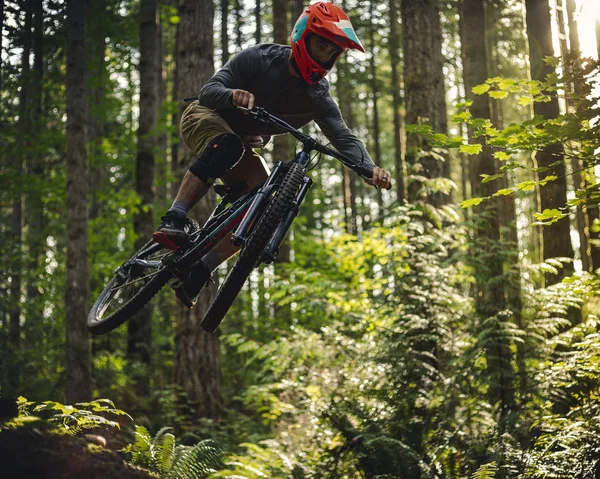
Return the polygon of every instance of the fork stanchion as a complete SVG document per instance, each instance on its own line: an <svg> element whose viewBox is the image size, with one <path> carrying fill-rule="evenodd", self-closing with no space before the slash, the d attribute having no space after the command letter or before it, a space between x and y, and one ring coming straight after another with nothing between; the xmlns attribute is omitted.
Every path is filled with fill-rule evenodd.
<svg viewBox="0 0 600 479"><path fill-rule="evenodd" d="M244 246L246 239L246 234L250 226L254 221L258 213L262 211L264 205L271 193L275 182L278 177L280 172L284 166L283 162L279 161L275 166L269 178L262 188L258 192L243 219L231 238L232 243L237 246Z"/></svg>

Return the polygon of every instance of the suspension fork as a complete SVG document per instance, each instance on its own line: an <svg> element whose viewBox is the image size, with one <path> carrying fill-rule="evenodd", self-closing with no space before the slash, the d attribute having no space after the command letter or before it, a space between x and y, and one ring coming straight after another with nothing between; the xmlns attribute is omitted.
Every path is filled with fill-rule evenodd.
<svg viewBox="0 0 600 479"><path fill-rule="evenodd" d="M248 210L231 238L234 245L239 246L244 246L247 239L247 233L249 228L253 223L257 216L263 209L267 200L270 196L274 187L275 183L283 169L287 167L283 162L279 161L275 166L270 176L264 185L260 188Z"/></svg>
<svg viewBox="0 0 600 479"><path fill-rule="evenodd" d="M312 179L308 177L304 177L303 182L287 214L275 231L262 257L261 261L265 263L271 263L274 261L278 254L280 246L288 231L293 221L298 214L300 205L313 183Z"/></svg>

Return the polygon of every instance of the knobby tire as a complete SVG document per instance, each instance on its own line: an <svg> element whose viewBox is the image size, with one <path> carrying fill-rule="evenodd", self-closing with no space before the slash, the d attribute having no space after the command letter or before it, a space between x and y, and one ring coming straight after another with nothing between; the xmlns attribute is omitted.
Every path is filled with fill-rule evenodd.
<svg viewBox="0 0 600 479"><path fill-rule="evenodd" d="M117 274L114 276L99 296L88 315L87 322L88 329L92 334L97 335L108 333L122 324L129 319L154 297L162 288L173 275L168 271L163 269L159 271L146 282L137 293L127 300L121 308L104 318L98 320L99 308L114 294L113 289L119 282L119 278ZM150 242L139 250L132 258L136 257L142 251L152 243Z"/></svg>
<svg viewBox="0 0 600 479"><path fill-rule="evenodd" d="M217 293L215 298L204 317L201 323L202 328L208 332L214 332L217 328L245 283L249 275L259 262L270 239L292 204L304 177L305 167L295 162L286 175L280 188L253 230L246 244L242 249L234 265Z"/></svg>

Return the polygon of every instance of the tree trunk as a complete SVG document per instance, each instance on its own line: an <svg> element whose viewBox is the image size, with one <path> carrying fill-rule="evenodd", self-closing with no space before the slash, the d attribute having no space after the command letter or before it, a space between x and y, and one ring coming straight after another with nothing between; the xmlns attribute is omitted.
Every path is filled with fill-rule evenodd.
<svg viewBox="0 0 600 479"><path fill-rule="evenodd" d="M382 167L381 157L380 134L378 105L379 87L377 80L377 69L375 55L376 48L375 43L375 24L374 20L375 14L375 2L371 0L369 16L370 20L369 29L369 39L371 47L371 54L369 59L370 75L370 85L372 97L373 113L372 132L372 136L375 154L373 159L376 166ZM378 206L378 216L383 219L383 200L381 188L378 188L376 197Z"/></svg>
<svg viewBox="0 0 600 479"><path fill-rule="evenodd" d="M44 216L42 198L44 194L45 186L43 179L45 177L41 148L32 148L28 156L29 162L27 166L28 183L35 186L28 189L26 208L26 221L28 228L27 239L29 254L27 270L27 308L24 332L26 343L37 341L39 337L33 337L32 328L34 324L41 324L43 313L43 305L41 301L40 277L41 277L40 265L44 264L45 257ZM40 138L42 127L42 93L43 63L43 9L42 0L35 0L33 8L34 20L34 64L31 79L31 96L30 117L29 121L31 138Z"/></svg>
<svg viewBox="0 0 600 479"><path fill-rule="evenodd" d="M357 222L356 193L354 185L354 173L347 167L340 163L342 178L342 189L344 212L344 218L346 226L346 231L351 234L357 234ZM341 57L336 63L337 78L336 87L338 100L343 119L349 128L352 129L354 124L353 117L351 97L351 86L349 82L348 62L345 57Z"/></svg>
<svg viewBox="0 0 600 479"><path fill-rule="evenodd" d="M404 70L406 117L406 124L428 123L436 133L447 133L447 124L443 67L443 59L441 49L442 38L439 11L437 0L424 0L417 2L413 0L401 0L401 12L403 41L404 63L411 66ZM449 166L447 161L443 163L429 156L416 161L418 149L429 150L428 142L422 137L412 133L407 136L407 153L406 158L408 175L418 174L427 178L449 177ZM449 201L450 197L441 193L427 193L414 179L407 187L410 202L420 198L438 207ZM414 171L420 167L423 171Z"/></svg>
<svg viewBox="0 0 600 479"><path fill-rule="evenodd" d="M88 224L87 201L87 173L86 122L87 117L86 102L85 3L77 0L67 0L67 20L68 24L66 89L67 109L67 136L66 155L67 177L66 202L67 217L66 222L67 247L66 254L65 314L66 324L66 401L71 403L89 400L91 396L89 338L85 322L89 308Z"/></svg>
<svg viewBox="0 0 600 479"><path fill-rule="evenodd" d="M215 294L215 285L210 282L201 294L198 302L192 310L188 310L181 306L177 321L175 337L175 381L187 394L188 399L194 406L199 417L217 417L222 403L220 379L220 350L218 333L206 333L200 328L200 323ZM184 0L180 6L179 43L177 60L178 76L178 91L184 96L197 93L213 73L213 4L211 0ZM192 211L192 215L202 224L206 219L216 204L215 192L211 189ZM188 163L192 161L192 156L186 153L185 157Z"/></svg>
<svg viewBox="0 0 600 479"><path fill-rule="evenodd" d="M167 97L167 71L164 52L165 40L164 29L162 21L159 17L157 28L157 47L156 51L157 57L157 87L158 97L156 106L157 108L157 125L159 129L159 134L157 140L157 150L155 183L156 191L154 204L161 210L166 209L167 197L168 169L167 151L168 147L168 118L166 105Z"/></svg>
<svg viewBox="0 0 600 479"><path fill-rule="evenodd" d="M221 60L222 66L228 61L229 57L229 45L228 26L228 22L229 0L221 0L221 39L222 53Z"/></svg>
<svg viewBox="0 0 600 479"><path fill-rule="evenodd" d="M179 69L177 60L179 53L179 48L180 24L177 24L174 44L173 57L175 59L174 64L172 91L171 101L175 104L179 104ZM179 134L172 134L171 141L171 176L178 177L182 176L180 161L179 157L180 153L179 144L180 141ZM174 126L178 126L180 121L180 110L174 108L171 119L171 124ZM174 180L171 186L171 198L175 198L177 194L179 182Z"/></svg>
<svg viewBox="0 0 600 479"><path fill-rule="evenodd" d="M402 104L402 100L400 92L401 86L401 82L398 69L400 65L398 23L398 7L397 0L389 0L389 7L390 33L388 47L389 47L391 67L391 83L393 103L394 146L394 158L397 202L401 205L406 197L404 180L406 173L403 153L402 138L404 127L400 111Z"/></svg>
<svg viewBox="0 0 600 479"><path fill-rule="evenodd" d="M305 7L304 6L304 1L302 0L294 0L291 2L292 24L294 24L301 15L302 14Z"/></svg>
<svg viewBox="0 0 600 479"><path fill-rule="evenodd" d="M474 208L473 217L476 226L473 250L471 256L477 281L475 288L476 310L482 325L489 318L499 314L505 307L505 291L502 285L503 267L501 252L499 215L501 215L501 199L493 199L482 203ZM485 37L485 23L484 0L463 0L459 7L464 82L466 99L473 101L470 110L474 118L491 119L489 97L472 94L472 88L485 82L488 77ZM510 345L508 341L499 337L502 329L491 333L497 340L489 341L486 351L490 384L489 394L491 403L500 403L501 414L504 418L509 411L514 410L515 404ZM484 148L481 153L470 157L470 175L472 196L492 196L496 189L490 182L482 183L481 174L494 175L496 171L492 154L488 148ZM483 144L483 139L475 139L478 143Z"/></svg>
<svg viewBox="0 0 600 479"><path fill-rule="evenodd" d="M3 35L4 15L4 0L0 0L0 47L3 43ZM2 70L2 66L3 60L4 59L0 58L0 89L2 89L2 77L3 79Z"/></svg>
<svg viewBox="0 0 600 479"><path fill-rule="evenodd" d="M87 83L90 90L91 106L89 113L89 124L88 133L90 144L90 169L91 203L90 218L94 219L101 214L101 207L98 197L98 193L102 188L106 177L105 164L102 158L103 153L102 142L104 135L104 129L106 113L105 96L106 65L105 61L106 39L105 24L89 19L88 48L89 55L88 68L89 77ZM93 19L104 18L107 13L105 0L87 0L88 9L92 14L89 18Z"/></svg>
<svg viewBox="0 0 600 479"><path fill-rule="evenodd" d="M255 0L255 7L254 11L256 26L255 34L255 38L256 44L260 44L262 37L262 10L261 12L262 6L260 0Z"/></svg>
<svg viewBox="0 0 600 479"><path fill-rule="evenodd" d="M30 65L30 60L32 37L31 33L33 4L32 0L24 0L25 16L22 37L21 76L21 90L19 94L19 101L17 130L19 150L15 152L13 162L13 174L16 179L13 189L13 194L11 236L12 250L10 293L9 336L8 336L10 351L8 355L7 381L6 394L10 397L18 394L20 379L20 362L18 353L20 348L22 307L21 299L23 276L22 262L23 230L23 187L24 165L30 149L30 103L29 94L31 78Z"/></svg>
<svg viewBox="0 0 600 479"><path fill-rule="evenodd" d="M591 227L594 219L598 217L598 207L588 208L586 204L577 208L577 222L580 239L580 244L582 267L583 271L593 271L594 268L600 267L600 248L591 246L591 239L600 239L600 235L591 231ZM566 0L567 15L569 32L569 41L570 45L568 59L574 73L581 69L580 58L581 54L575 0ZM586 178L582 171L584 166L582 161L573 157L572 162L574 184L576 189L582 189L586 187ZM582 95L582 82L576 80L573 84L576 102Z"/></svg>
<svg viewBox="0 0 600 479"><path fill-rule="evenodd" d="M287 44L288 38L288 0L273 0L273 32L274 42L280 44ZM274 162L281 161L288 162L290 159L290 134L278 135L274 137L273 154ZM277 259L277 263L289 263L291 255L291 247L290 242L291 230L282 243Z"/></svg>
<svg viewBox="0 0 600 479"><path fill-rule="evenodd" d="M507 301L508 307L513 315L513 321L522 331L525 327L522 312L521 264L519 260L519 244L517 220L515 199L513 195L500 196L501 205L499 211L499 218L501 237L501 243L507 252L504 267L507 278L506 285ZM488 64L488 76L494 77L499 75L498 34L494 26L498 24L499 16L487 14L491 9L485 12L486 29L489 34L486 38L488 57L492 57ZM523 402L527 393L526 352L524 343L518 342L516 346L519 394ZM503 104L501 100L490 98L491 120L493 127L501 131L504 127L504 115ZM505 175L501 180L501 188L510 188L509 179ZM500 163L496 160L496 171L500 171Z"/></svg>
<svg viewBox="0 0 600 479"><path fill-rule="evenodd" d="M595 31L596 37L597 49L598 59L600 59L600 20L597 19L595 23Z"/></svg>
<svg viewBox="0 0 600 479"><path fill-rule="evenodd" d="M153 189L155 164L154 151L156 140L153 136L153 130L156 126L158 95L157 73L159 69L157 62L158 33L157 16L157 0L142 0L140 6L140 105L137 154L136 161L136 191L141 201L140 207L134 216L134 229L137 237L135 248L139 250L148 240L154 231L153 210L154 193ZM133 379L135 384L137 397L146 397L149 393L149 372L151 357L150 353L152 343L151 328L152 306L148 303L128 321L128 343L127 354L130 364L137 364L143 367L133 369L140 372Z"/></svg>
<svg viewBox="0 0 600 479"><path fill-rule="evenodd" d="M242 51L243 40L242 27L243 23L242 14L242 5L239 0L234 0L234 10L235 30L235 34L236 52Z"/></svg>
<svg viewBox="0 0 600 479"><path fill-rule="evenodd" d="M531 79L543 81L547 75L554 72L554 68L542 60L547 56L554 56L552 41L550 14L548 0L526 0L526 19L529 50ZM550 175L556 175L558 179L550 182L545 186L540 188L541 210L559 208L566 204L566 184L563 145L555 144L535 153L538 167L549 169L539 175L541 180ZM565 217L557 222L542 229L542 245L543 259L561 257L573 259L573 249L571 243L569 218ZM554 97L548 102L535 102L534 107L534 113L548 119L556 118L559 114L558 98ZM563 277L572 273L572 265L566 263L564 268L556 275L546 275L546 284L553 284L561 281ZM552 166L556 161L561 160L558 165Z"/></svg>

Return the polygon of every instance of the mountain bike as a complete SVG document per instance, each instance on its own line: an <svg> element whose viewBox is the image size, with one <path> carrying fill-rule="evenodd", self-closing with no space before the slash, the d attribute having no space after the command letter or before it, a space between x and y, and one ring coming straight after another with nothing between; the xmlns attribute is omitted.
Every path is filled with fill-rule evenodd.
<svg viewBox="0 0 600 479"><path fill-rule="evenodd" d="M277 255L281 244L298 212L300 206L313 182L306 174L312 163L311 153L316 152L335 157L366 179L371 179L370 171L359 165L354 165L342 154L324 145L261 108L257 107L252 110L240 108L260 122L277 127L283 132L289 132L304 146L289 163L278 162L264 183L240 197L240 192L247 185L236 185L229 187L222 185L212 185L221 200L201 228L196 222L188 244L183 249L174 244L169 248L153 240L149 241L114 272L113 277L96 300L87 318L88 329L94 334L104 334L116 328L136 313L147 303L169 282L186 281L192 268L206 253L232 231L231 241L242 249L235 262L219 289L200 326L209 333L216 330L254 268L260 264L273 262Z"/></svg>

